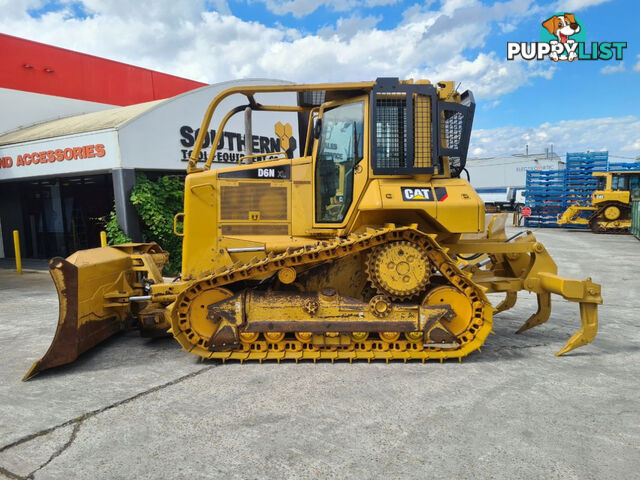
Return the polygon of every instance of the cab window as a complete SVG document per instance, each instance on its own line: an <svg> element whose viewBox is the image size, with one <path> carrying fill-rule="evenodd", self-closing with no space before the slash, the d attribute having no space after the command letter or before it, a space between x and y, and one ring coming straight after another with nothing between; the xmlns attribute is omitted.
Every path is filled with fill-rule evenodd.
<svg viewBox="0 0 640 480"><path fill-rule="evenodd" d="M624 175L614 175L612 179L612 190L620 190L624 191L628 190L628 177Z"/></svg>
<svg viewBox="0 0 640 480"><path fill-rule="evenodd" d="M321 120L321 130L317 154L315 176L316 216L316 221L320 223L339 223L343 221L352 202L354 168L363 157L364 105L363 101L343 105L324 111Z"/></svg>

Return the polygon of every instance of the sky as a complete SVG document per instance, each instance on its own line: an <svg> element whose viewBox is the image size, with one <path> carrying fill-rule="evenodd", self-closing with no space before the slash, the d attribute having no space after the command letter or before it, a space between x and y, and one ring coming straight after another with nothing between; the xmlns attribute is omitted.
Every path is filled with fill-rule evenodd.
<svg viewBox="0 0 640 480"><path fill-rule="evenodd" d="M469 156L484 157L525 152L538 153L550 148L562 156L566 152L609 150L612 161L631 161L640 155L640 67L640 0L520 0L498 1L460 0L217 0L0 0L0 32L209 83L242 78L275 78L307 83L373 80L379 76L455 81L460 91L473 90L477 103ZM539 42L542 21L559 12L572 12L583 26L588 42L628 42L622 59L568 62L507 60L507 42Z"/></svg>

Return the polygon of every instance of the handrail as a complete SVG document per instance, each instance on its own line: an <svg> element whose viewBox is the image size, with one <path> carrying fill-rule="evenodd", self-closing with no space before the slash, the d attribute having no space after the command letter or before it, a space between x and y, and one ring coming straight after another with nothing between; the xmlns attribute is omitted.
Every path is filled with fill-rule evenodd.
<svg viewBox="0 0 640 480"><path fill-rule="evenodd" d="M194 146L193 150L188 162L187 173L191 173L202 170L197 167L197 161L199 156L215 110L223 100L232 95L237 94L245 95L250 101L252 96L257 93L278 93L314 91L320 90L329 91L345 90L372 89L376 82L351 82L353 83L330 84L275 85L249 86L240 86L232 87L221 92L211 101L206 110ZM203 170L209 170L217 149L223 127L222 123L217 131L212 148L212 153L205 163ZM231 116L237 112L225 116L226 120Z"/></svg>
<svg viewBox="0 0 640 480"><path fill-rule="evenodd" d="M304 156L309 156L309 149L311 136L311 132L313 128L314 113L317 118L320 108L319 106L312 108L309 112L309 117L305 142L305 149Z"/></svg>
<svg viewBox="0 0 640 480"><path fill-rule="evenodd" d="M173 233L177 236L182 237L184 236L184 232L180 234L177 230L177 226L178 218L184 218L184 212L180 212L182 213L178 213L174 216L173 223Z"/></svg>

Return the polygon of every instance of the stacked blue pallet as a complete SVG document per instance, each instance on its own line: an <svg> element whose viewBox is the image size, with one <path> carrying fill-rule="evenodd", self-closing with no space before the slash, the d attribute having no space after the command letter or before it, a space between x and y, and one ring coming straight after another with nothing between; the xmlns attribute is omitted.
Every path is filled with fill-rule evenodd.
<svg viewBox="0 0 640 480"><path fill-rule="evenodd" d="M623 171L636 170L640 170L640 162L633 162L629 163L610 163L608 167L608 171Z"/></svg>
<svg viewBox="0 0 640 480"><path fill-rule="evenodd" d="M525 225L539 227L557 227L557 218L564 210L565 170L552 170L542 171L532 170L526 172L526 205L531 208L531 216L525 218Z"/></svg>
<svg viewBox="0 0 640 480"><path fill-rule="evenodd" d="M608 156L608 152L586 152L584 153L567 153L565 166L566 174L566 180L563 204L564 210L570 205L575 204L588 205L591 201L591 195L598 185L598 179L591 174L597 171L607 171L609 163Z"/></svg>

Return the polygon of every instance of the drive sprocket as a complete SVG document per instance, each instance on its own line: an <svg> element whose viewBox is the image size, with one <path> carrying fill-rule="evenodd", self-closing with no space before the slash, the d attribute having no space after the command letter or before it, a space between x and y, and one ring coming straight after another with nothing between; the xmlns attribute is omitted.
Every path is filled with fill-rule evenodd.
<svg viewBox="0 0 640 480"><path fill-rule="evenodd" d="M381 245L373 249L369 256L367 263L367 272L369 280L374 288L381 294L395 300L405 300L413 297L423 292L429 282L432 270L432 266L424 249L417 244L406 240L402 240Z"/></svg>

